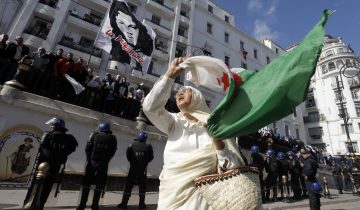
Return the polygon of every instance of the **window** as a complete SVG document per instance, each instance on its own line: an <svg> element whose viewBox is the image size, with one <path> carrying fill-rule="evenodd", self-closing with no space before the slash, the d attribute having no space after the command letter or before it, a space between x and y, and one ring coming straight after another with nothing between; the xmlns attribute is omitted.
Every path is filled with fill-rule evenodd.
<svg viewBox="0 0 360 210"><path fill-rule="evenodd" d="M327 57L334 55L333 51L331 50L330 50L326 52L325 55Z"/></svg>
<svg viewBox="0 0 360 210"><path fill-rule="evenodd" d="M243 62L241 62L241 68L247 69L247 64Z"/></svg>
<svg viewBox="0 0 360 210"><path fill-rule="evenodd" d="M342 112L341 108L338 108L339 117L343 118L343 117L349 116L348 111L347 113L347 109L348 108L344 107L344 112ZM344 115L345 113L345 116Z"/></svg>
<svg viewBox="0 0 360 210"><path fill-rule="evenodd" d="M317 122L321 119L320 118L319 112L309 112L308 115L308 121L311 122Z"/></svg>
<svg viewBox="0 0 360 210"><path fill-rule="evenodd" d="M254 58L257 59L258 59L258 53L257 49L254 49Z"/></svg>
<svg viewBox="0 0 360 210"><path fill-rule="evenodd" d="M300 139L299 130L300 129L296 128L296 138L299 139Z"/></svg>
<svg viewBox="0 0 360 210"><path fill-rule="evenodd" d="M336 99L336 101L340 101L344 99L342 92L338 92L337 90L335 91L334 91ZM341 82L339 82L340 87L341 86Z"/></svg>
<svg viewBox="0 0 360 210"><path fill-rule="evenodd" d="M155 15L152 15L152 17L151 22L156 23L154 24L160 25L161 18Z"/></svg>
<svg viewBox="0 0 360 210"><path fill-rule="evenodd" d="M175 53L175 57L182 57L184 54L184 49L177 48Z"/></svg>
<svg viewBox="0 0 360 210"><path fill-rule="evenodd" d="M181 10L180 13L181 16L187 17L187 12L185 10Z"/></svg>
<svg viewBox="0 0 360 210"><path fill-rule="evenodd" d="M240 41L240 50L243 51L244 49L244 42L242 41Z"/></svg>
<svg viewBox="0 0 360 210"><path fill-rule="evenodd" d="M344 48L338 48L338 53L343 53L344 52Z"/></svg>
<svg viewBox="0 0 360 210"><path fill-rule="evenodd" d="M279 54L279 51L277 47L276 50L276 54Z"/></svg>
<svg viewBox="0 0 360 210"><path fill-rule="evenodd" d="M87 48L91 48L93 44L94 40L84 37L81 37L79 43L80 46Z"/></svg>
<svg viewBox="0 0 360 210"><path fill-rule="evenodd" d="M292 109L294 116L295 117L297 117L296 107Z"/></svg>
<svg viewBox="0 0 360 210"><path fill-rule="evenodd" d="M355 106L357 117L360 117L360 107L358 105L356 108Z"/></svg>
<svg viewBox="0 0 360 210"><path fill-rule="evenodd" d="M337 60L336 63L336 67L339 69L344 65L342 60Z"/></svg>
<svg viewBox="0 0 360 210"><path fill-rule="evenodd" d="M230 66L230 57L229 56L225 56L225 61L224 61L227 66Z"/></svg>
<svg viewBox="0 0 360 210"><path fill-rule="evenodd" d="M323 75L324 74L328 72L326 66L327 65L322 65L321 67Z"/></svg>
<svg viewBox="0 0 360 210"><path fill-rule="evenodd" d="M308 99L307 97L306 106L307 107L315 107L316 105L315 101L313 97L309 97Z"/></svg>
<svg viewBox="0 0 360 210"><path fill-rule="evenodd" d="M316 139L321 139L321 137L323 134L323 132L322 127L315 127L313 128L308 128L309 136L310 134L311 138Z"/></svg>
<svg viewBox="0 0 360 210"><path fill-rule="evenodd" d="M208 6L208 11L211 13L213 13L213 6L209 5Z"/></svg>
<svg viewBox="0 0 360 210"><path fill-rule="evenodd" d="M359 99L359 95L358 94L359 90L360 89L356 88L351 90L352 98L355 99Z"/></svg>
<svg viewBox="0 0 360 210"><path fill-rule="evenodd" d="M349 133L353 133L354 132L353 127L351 123L347 124L347 125ZM342 133L346 133L345 126L344 124L341 124Z"/></svg>
<svg viewBox="0 0 360 210"><path fill-rule="evenodd" d="M207 32L210 34L212 34L212 24L211 23L207 23Z"/></svg>
<svg viewBox="0 0 360 210"><path fill-rule="evenodd" d="M229 34L225 32L224 36L226 44L227 43L229 43Z"/></svg>
<svg viewBox="0 0 360 210"><path fill-rule="evenodd" d="M186 37L186 29L182 27L179 27L178 30L178 35L185 37Z"/></svg>
<svg viewBox="0 0 360 210"><path fill-rule="evenodd" d="M290 136L290 133L288 125L285 125L285 136L288 137Z"/></svg>
<svg viewBox="0 0 360 210"><path fill-rule="evenodd" d="M329 71L335 70L336 68L335 64L333 62L329 62L328 67L329 67Z"/></svg>
<svg viewBox="0 0 360 210"><path fill-rule="evenodd" d="M51 28L52 24L53 23L43 19L36 16L35 16L30 25L25 31L25 33L27 33L45 40L47 39L47 36Z"/></svg>
<svg viewBox="0 0 360 210"><path fill-rule="evenodd" d="M225 22L229 23L229 16L225 15Z"/></svg>
<svg viewBox="0 0 360 210"><path fill-rule="evenodd" d="M267 55L266 60L267 64L271 63L270 62L270 59Z"/></svg>

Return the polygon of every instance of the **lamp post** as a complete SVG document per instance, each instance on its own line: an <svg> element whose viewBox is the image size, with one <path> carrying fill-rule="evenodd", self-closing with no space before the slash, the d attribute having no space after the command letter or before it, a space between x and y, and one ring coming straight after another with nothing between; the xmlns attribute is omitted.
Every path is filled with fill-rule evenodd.
<svg viewBox="0 0 360 210"><path fill-rule="evenodd" d="M343 95L340 89L344 89L344 85L342 75L346 77L347 78L353 78L357 76L360 72L359 67L359 62L355 63L347 63L343 65L340 69L339 74L341 83L341 87L340 88L339 81L339 80L337 76L336 77L337 88L340 105L341 113L338 115L342 118L343 118L345 130L347 137L347 142L346 140L347 149L349 154L349 158L353 161L351 162L355 164L356 158L351 140L348 127L348 122L349 118L345 112L345 110L343 102ZM356 74L351 75L347 75L346 76L345 71L350 68L356 68Z"/></svg>

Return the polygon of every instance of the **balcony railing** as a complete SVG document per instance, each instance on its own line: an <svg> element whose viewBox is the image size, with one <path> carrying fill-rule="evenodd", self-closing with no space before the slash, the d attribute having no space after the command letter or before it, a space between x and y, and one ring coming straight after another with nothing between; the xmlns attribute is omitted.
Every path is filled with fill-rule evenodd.
<svg viewBox="0 0 360 210"><path fill-rule="evenodd" d="M171 29L164 26L158 23L157 22L147 18L144 19L148 21L149 21L154 24L165 29L169 31L171 31Z"/></svg>
<svg viewBox="0 0 360 210"><path fill-rule="evenodd" d="M164 1L157 0L153 0L153 1L162 6L172 11L174 11L174 9L167 6L162 2Z"/></svg>
<svg viewBox="0 0 360 210"><path fill-rule="evenodd" d="M67 37L63 37L61 41L58 43L61 45L77 50L84 53L90 54L97 57L101 57L101 49L95 47L91 47L83 46L75 42L73 42L71 38Z"/></svg>
<svg viewBox="0 0 360 210"><path fill-rule="evenodd" d="M101 19L95 17L88 14L83 14L85 15L81 16L73 12L70 12L70 15L74 17L78 18L85 21L97 26L100 26L102 21Z"/></svg>
<svg viewBox="0 0 360 210"><path fill-rule="evenodd" d="M58 0L49 0L47 1L43 0L39 0L39 3L46 5L51 7L56 8L58 3Z"/></svg>

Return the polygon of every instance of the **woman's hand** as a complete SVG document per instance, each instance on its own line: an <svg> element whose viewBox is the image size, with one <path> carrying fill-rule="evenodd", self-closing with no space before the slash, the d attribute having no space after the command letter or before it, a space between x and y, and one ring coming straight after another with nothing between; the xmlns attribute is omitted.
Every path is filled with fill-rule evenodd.
<svg viewBox="0 0 360 210"><path fill-rule="evenodd" d="M184 60L188 57L178 57L180 58L175 58L171 63L168 69L165 74L167 76L170 78L174 79L179 76L183 71L184 73L184 69L179 67L178 65L184 62Z"/></svg>

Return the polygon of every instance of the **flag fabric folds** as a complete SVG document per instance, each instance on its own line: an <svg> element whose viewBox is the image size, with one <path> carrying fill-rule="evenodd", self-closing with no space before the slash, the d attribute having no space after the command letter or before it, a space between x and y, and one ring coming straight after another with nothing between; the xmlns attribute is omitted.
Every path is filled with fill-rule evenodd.
<svg viewBox="0 0 360 210"><path fill-rule="evenodd" d="M155 39L156 35L152 28L147 25L140 22L131 11L126 1L122 0L113 0L112 4L106 15L104 22L95 42L96 46L111 54L111 59L122 63L131 65L146 72L150 64L151 56L155 46Z"/></svg>
<svg viewBox="0 0 360 210"><path fill-rule="evenodd" d="M65 74L65 77L67 80L73 87L76 95L80 94L84 89L85 91L85 87L84 87L78 82L73 78L67 74Z"/></svg>
<svg viewBox="0 0 360 210"><path fill-rule="evenodd" d="M228 72L229 84L228 89L224 98L211 114L207 123L207 128L210 135L218 139L225 139L248 134L256 131L265 126L290 114L292 109L302 102L305 98L309 86L310 80L316 69L316 65L322 49L324 36L324 26L329 16L332 12L326 9L322 18L313 28L296 48L289 52L282 54L262 69L255 73L242 75L242 80L244 80L240 85L236 85L236 78L233 77L233 73L226 68L223 69Z"/></svg>

